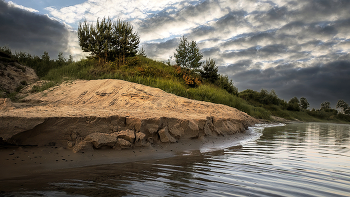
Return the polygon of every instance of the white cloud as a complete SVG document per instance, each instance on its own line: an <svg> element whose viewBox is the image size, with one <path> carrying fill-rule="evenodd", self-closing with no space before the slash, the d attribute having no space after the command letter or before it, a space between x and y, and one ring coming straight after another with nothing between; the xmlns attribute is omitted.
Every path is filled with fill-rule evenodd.
<svg viewBox="0 0 350 197"><path fill-rule="evenodd" d="M37 10L32 8L25 7L21 5L19 5L11 1L9 1L8 4L10 7L14 7L22 9L27 11L35 13L40 11Z"/></svg>
<svg viewBox="0 0 350 197"><path fill-rule="evenodd" d="M84 19L91 21L95 21L99 17L110 16L108 17L114 18L118 17L126 20L135 19L145 19L148 15L156 13L170 6L176 7L183 1L181 0L160 1L156 0L131 0L127 1L109 0L89 0L83 3L72 6L66 7L59 9L52 7L46 8L53 16L69 23L76 23Z"/></svg>

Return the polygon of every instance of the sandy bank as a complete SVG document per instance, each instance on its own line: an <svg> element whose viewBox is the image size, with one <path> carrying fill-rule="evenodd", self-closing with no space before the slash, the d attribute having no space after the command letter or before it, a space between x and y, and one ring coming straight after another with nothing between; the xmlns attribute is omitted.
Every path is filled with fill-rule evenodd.
<svg viewBox="0 0 350 197"><path fill-rule="evenodd" d="M23 99L24 103L10 103L2 99L0 110L0 137L7 143L18 145L29 145L42 147L49 146L61 147L65 149L70 149L76 152L85 152L89 150L110 148L117 149L129 149L135 147L148 147L153 144L174 143L187 139L195 139L205 137L230 135L243 132L250 126L258 122L257 120L234 108L223 105L192 100L170 94L159 89L120 80L107 79L108 80L76 81L64 84L36 94L30 95Z"/></svg>

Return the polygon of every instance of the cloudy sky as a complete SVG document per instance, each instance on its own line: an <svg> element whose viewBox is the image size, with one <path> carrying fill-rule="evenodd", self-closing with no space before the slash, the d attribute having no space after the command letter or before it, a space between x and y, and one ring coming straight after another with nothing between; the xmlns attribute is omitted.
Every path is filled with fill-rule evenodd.
<svg viewBox="0 0 350 197"><path fill-rule="evenodd" d="M312 107L319 108L321 102L330 101L333 108L339 99L343 99L350 105L350 0L344 0L194 0L190 1L176 0L64 0L58 1L48 0L0 0L0 47L5 45L15 50L25 51L34 54L40 55L47 50L53 58L60 52L71 54L78 60L83 55L77 42L77 36L76 32L79 22L86 20L93 23L98 18L109 17L113 19L119 18L131 22L141 38L141 44L149 57L162 61L172 58L181 36L185 36L190 40L196 40L205 58L211 58L215 60L220 69L220 73L228 75L240 91L251 89L259 91L263 88L269 90L274 89L279 96L287 101L294 96L307 98Z"/></svg>

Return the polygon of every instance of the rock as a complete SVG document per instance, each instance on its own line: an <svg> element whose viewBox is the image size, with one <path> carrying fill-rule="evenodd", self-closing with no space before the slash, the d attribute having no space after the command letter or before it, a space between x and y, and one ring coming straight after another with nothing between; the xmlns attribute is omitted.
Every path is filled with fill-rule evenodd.
<svg viewBox="0 0 350 197"><path fill-rule="evenodd" d="M159 129L160 119L158 118L155 118L151 119L146 119L142 121L141 126L141 132L146 133L152 134L157 133L158 129Z"/></svg>
<svg viewBox="0 0 350 197"><path fill-rule="evenodd" d="M75 144L75 142L73 141L67 141L67 144L68 148L73 148Z"/></svg>
<svg viewBox="0 0 350 197"><path fill-rule="evenodd" d="M121 138L128 141L132 143L134 143L135 139L135 132L131 130L127 129L129 130L126 130L115 133L115 136L116 134L118 138Z"/></svg>
<svg viewBox="0 0 350 197"><path fill-rule="evenodd" d="M189 124L188 125L191 130L198 131L199 129L198 124L192 120L189 120Z"/></svg>
<svg viewBox="0 0 350 197"><path fill-rule="evenodd" d="M138 118L126 118L126 127L131 130L136 130L134 131L139 132L141 127L141 120Z"/></svg>
<svg viewBox="0 0 350 197"><path fill-rule="evenodd" d="M135 141L135 146L147 146L150 144L146 143L146 135L144 133L140 132L139 132L134 136L136 136Z"/></svg>
<svg viewBox="0 0 350 197"><path fill-rule="evenodd" d="M160 141L164 143L168 142L172 142L172 143L176 142L176 139L169 134L168 129L167 127L166 127L162 129L157 133L159 133Z"/></svg>
<svg viewBox="0 0 350 197"><path fill-rule="evenodd" d="M3 117L1 118L0 119L0 135L4 140L8 140L13 137L19 134L33 129L39 125L45 122L45 118L37 118L17 117ZM1 116L2 112L0 112Z"/></svg>
<svg viewBox="0 0 350 197"><path fill-rule="evenodd" d="M229 133L227 133L231 135L233 134L244 131L245 130L243 125L242 124L238 122L235 122L228 120L225 122L228 129L229 129Z"/></svg>
<svg viewBox="0 0 350 197"><path fill-rule="evenodd" d="M84 141L89 142L91 142L95 148L98 148L96 149L103 147L103 146L114 147L117 142L117 135L115 134L97 133L93 133L89 135L84 139Z"/></svg>
<svg viewBox="0 0 350 197"><path fill-rule="evenodd" d="M187 138L195 138L199 137L199 130L198 123L193 120L189 120L182 123L185 125L181 126L184 128L185 136Z"/></svg>
<svg viewBox="0 0 350 197"><path fill-rule="evenodd" d="M178 139L182 137L183 135L184 137L184 130L181 126L181 122L177 119L171 118L173 119L166 119L164 125L169 129L169 133L173 136Z"/></svg>
<svg viewBox="0 0 350 197"><path fill-rule="evenodd" d="M79 142L81 143L76 144L73 148L73 152L76 153L87 151L89 151L93 150L92 144L90 142L84 141Z"/></svg>
<svg viewBox="0 0 350 197"><path fill-rule="evenodd" d="M121 138L118 138L117 142L119 142L117 144L123 149L131 148L132 146L132 144L128 141Z"/></svg>
<svg viewBox="0 0 350 197"><path fill-rule="evenodd" d="M204 128L204 132L206 136L215 136L217 135L215 131L215 129L213 123L213 118L211 117L207 117L205 123Z"/></svg>
<svg viewBox="0 0 350 197"><path fill-rule="evenodd" d="M230 133L230 130L225 123L225 121L227 120L223 119L214 118L213 121L214 129L215 127L214 131L218 134L223 136L227 134L228 133Z"/></svg>

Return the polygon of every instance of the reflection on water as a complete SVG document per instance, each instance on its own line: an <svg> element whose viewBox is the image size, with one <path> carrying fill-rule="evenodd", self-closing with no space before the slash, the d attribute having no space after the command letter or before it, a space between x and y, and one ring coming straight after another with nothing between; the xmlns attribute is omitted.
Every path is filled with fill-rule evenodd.
<svg viewBox="0 0 350 197"><path fill-rule="evenodd" d="M350 196L350 145L349 141L350 125L321 124L317 123L306 123L304 124L293 124L280 127L266 128L260 138L240 146L236 146L215 151L202 153L198 150L192 151L190 155L173 157L166 159L78 168L47 173L27 178L9 180L5 183L11 185L16 184L21 185L15 193L3 193L3 195L36 196L166 196Z"/></svg>

